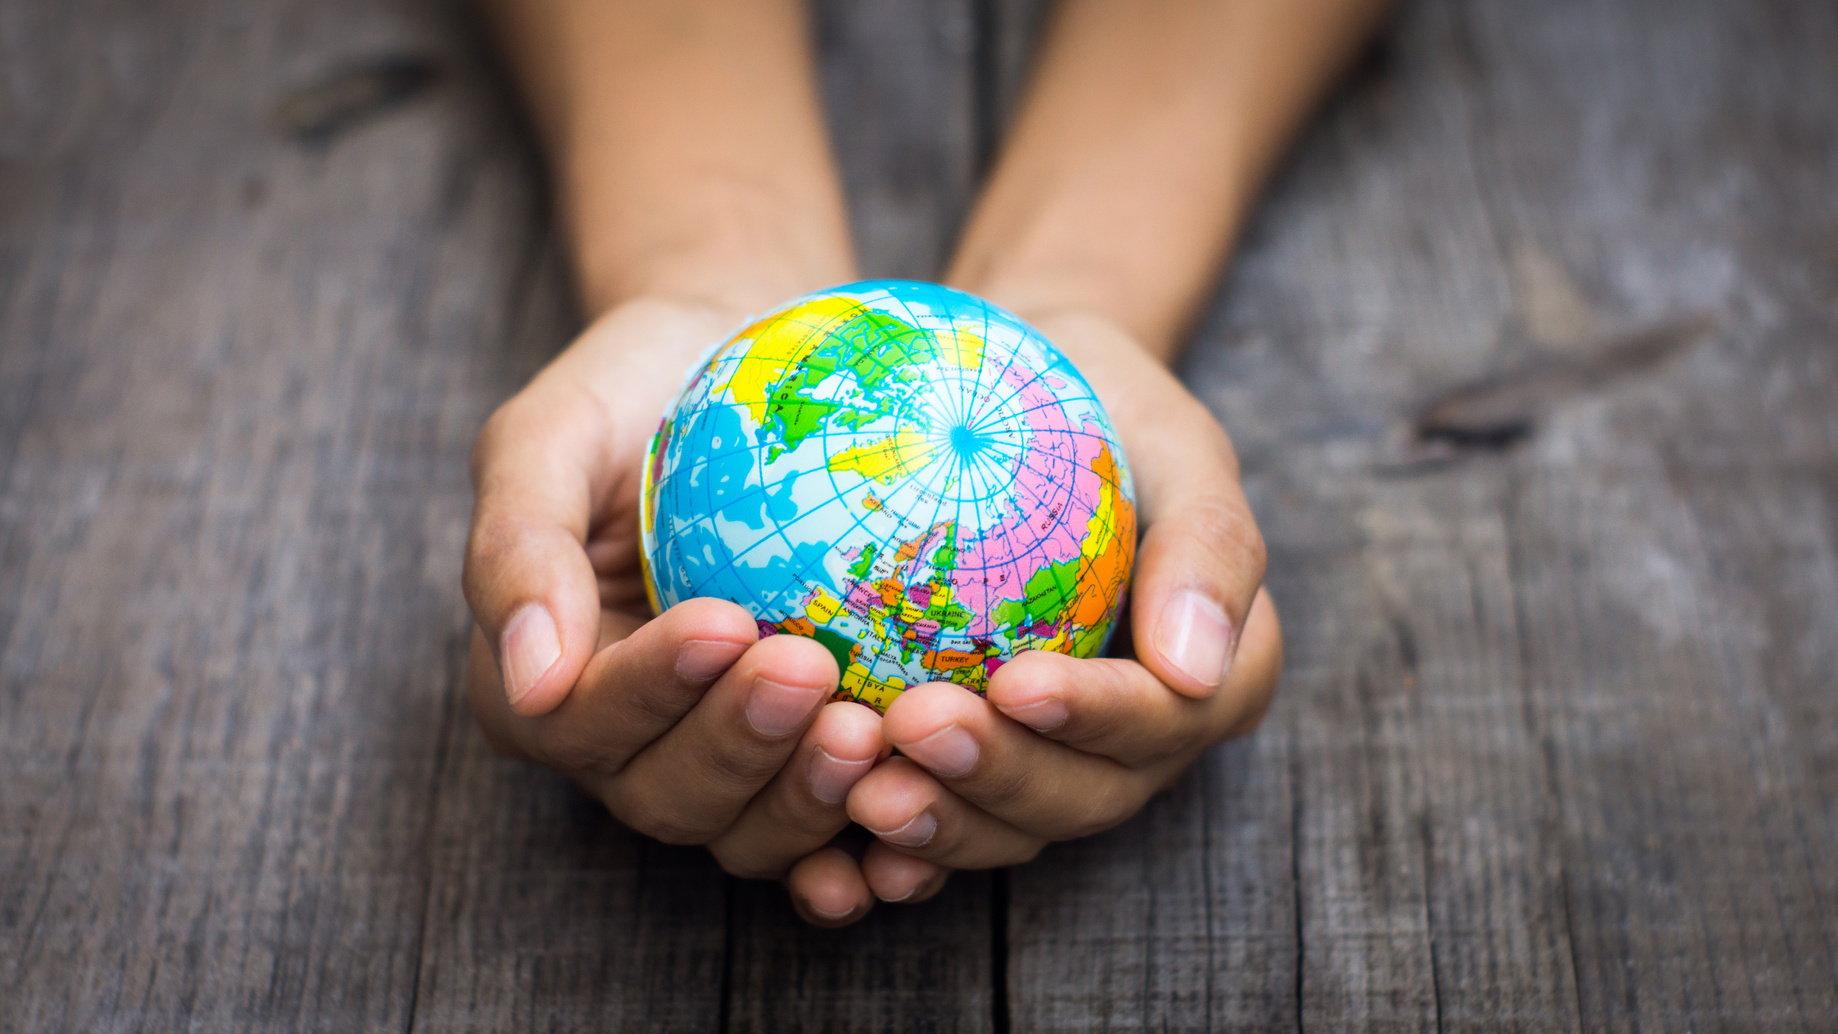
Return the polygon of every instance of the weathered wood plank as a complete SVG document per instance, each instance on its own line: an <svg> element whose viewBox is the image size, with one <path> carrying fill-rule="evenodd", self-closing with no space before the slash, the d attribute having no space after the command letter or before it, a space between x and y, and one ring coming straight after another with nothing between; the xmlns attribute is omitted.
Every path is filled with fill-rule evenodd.
<svg viewBox="0 0 1838 1034"><path fill-rule="evenodd" d="M443 780L433 883L422 949L414 1028L429 1031L715 1030L720 1026L728 883L704 850L664 847L621 828L592 800L554 773L490 756L474 730L460 732Z"/></svg>
<svg viewBox="0 0 1838 1034"><path fill-rule="evenodd" d="M1575 1030L1580 1022L1559 855L1553 838L1558 806L1544 748L1529 715L1500 477L1478 468L1462 476L1383 485L1371 528L1370 573L1380 611L1393 625L1404 667L1399 681L1412 698L1408 766L1422 798L1419 825L1439 1031Z"/></svg>
<svg viewBox="0 0 1838 1034"><path fill-rule="evenodd" d="M1838 467L1838 204L1838 14L1827 6L1419 0L1281 174L1185 372L1237 437L1290 635L1290 678L1265 730L1218 753L1126 827L836 935L798 927L772 886L731 886L699 852L664 849L626 833L553 775L490 757L455 698L467 620L455 588L467 508L464 457L477 424L572 328L532 154L468 24L437 3L236 5L163 0L138 6L18 4L0 20L0 692L0 1029L597 1029L613 1026L770 1029L1824 1029L1838 1004ZM869 272L923 275L934 269L969 198L979 147L1022 66L1003 32L1028 2L821 6L827 88ZM1702 317L1711 329L1671 360L1567 397L1543 391L1529 435L1456 446L1415 442L1409 420L1443 390L1547 356L1580 357ZM419 63L438 78L399 77L317 135L272 112L326 75Z"/></svg>
<svg viewBox="0 0 1838 1034"><path fill-rule="evenodd" d="M1573 348L1593 335L1702 310L1715 321L1709 339L1649 377L1555 415L1523 460L1507 510L1532 712L1550 742L1582 1008L1594 1029L1824 1029L1838 1013L1833 805L1837 722L1829 675L1837 663L1830 486L1838 479L1838 424L1833 423L1837 216L1828 185L1838 172L1837 13L1782 2L1732 7L1703 3L1596 10L1587 37L1571 32L1558 11L1479 4L1469 14L1473 53L1489 87L1477 95L1479 117L1497 125L1484 148L1500 232L1549 261L1521 264L1517 293L1546 310L1525 331L1547 349ZM1615 144L1637 131L1639 148ZM1562 290L1566 270L1581 286Z"/></svg>
<svg viewBox="0 0 1838 1034"><path fill-rule="evenodd" d="M1187 372L1235 434L1272 549L1272 584L1285 607L1291 659L1285 690L1261 739L1271 757L1293 757L1295 864L1299 874L1300 1025L1306 1029L1812 1028L1831 1010L1831 205L1812 186L1838 149L1831 147L1830 92L1785 85L1796 73L1770 71L1765 87L1733 53L1750 48L1770 69L1832 78L1830 16L1767 6L1412 5L1281 178L1255 228ZM1715 312L1720 338L1759 311L1783 324L1717 362L1691 351L1594 397L1560 400L1524 451L1496 458L1417 446L1407 419L1440 389L1522 365L1529 356L1581 354ZM1088 975L1087 983L1134 972L1150 950L1181 943L1181 923L1119 923L1124 937L1093 951L1055 918L1133 884L1117 862L1109 872L1054 873L1037 897L1018 883L1012 928L1017 1026L1031 1029L1202 1029L1204 1011L1164 996L1151 1009L1053 1010L1058 968ZM1745 492L1710 491L1693 461L1753 470L1758 456L1785 453L1798 478L1750 478ZM1732 596L1747 604L1746 639L1762 643L1793 628L1791 662L1722 645L1744 635L1710 624ZM1798 189L1759 234L1753 208L1706 199L1762 197L1761 182ZM1684 565L1693 577L1652 585L1646 569L1681 565L1666 541L1713 543ZM1780 571L1782 542L1801 565L1785 598L1757 589L1759 571ZM1134 826L1065 854L1126 857ZM1652 622L1709 647L1641 646ZM1618 498L1613 515L1594 514L1598 498Z"/></svg>
<svg viewBox="0 0 1838 1034"><path fill-rule="evenodd" d="M1035 862L1009 872L1009 993L1014 1031L1212 1029L1290 1031L1296 1027L1296 923L1291 854L1291 768L1281 737L1261 736L1211 754L1174 791L1153 801L1144 813L1110 834L1052 848Z"/></svg>
<svg viewBox="0 0 1838 1034"><path fill-rule="evenodd" d="M5 409L0 475L0 787L0 1025L10 1029L404 1029L414 998L436 770L459 670L463 608L454 589L467 512L464 456L489 402L530 369L537 353L502 342L517 265L542 241L531 206L529 163L500 107L464 69L446 13L421 4L221 4L12 4L5 13L5 191L0 313ZM430 89L316 147L297 145L268 122L271 104L346 59L426 54L452 73Z"/></svg>
<svg viewBox="0 0 1838 1034"><path fill-rule="evenodd" d="M862 923L831 932L808 927L794 915L782 889L766 884L737 884L731 921L733 962L728 1030L734 1032L820 1031L903 1032L980 1032L995 1029L993 1015L989 875L960 873L940 896L921 906L880 905Z"/></svg>

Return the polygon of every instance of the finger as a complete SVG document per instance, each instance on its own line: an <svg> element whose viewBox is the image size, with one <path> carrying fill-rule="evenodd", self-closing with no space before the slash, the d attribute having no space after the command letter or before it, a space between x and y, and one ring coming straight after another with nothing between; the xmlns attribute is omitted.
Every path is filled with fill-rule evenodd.
<svg viewBox="0 0 1838 1034"><path fill-rule="evenodd" d="M1266 593L1259 591L1246 622L1242 645L1221 689L1210 697L1196 699L1175 692L1137 661L1101 658L1083 660L1050 651L1029 651L1001 667L990 680L986 699L1005 715L1062 744L1136 768L1173 757L1185 758L1221 739L1247 731L1268 707L1281 667L1281 643L1275 609Z"/></svg>
<svg viewBox="0 0 1838 1034"><path fill-rule="evenodd" d="M510 705L520 715L538 715L550 711L563 700L595 650L600 613L598 584L585 548L595 500L604 496L613 479L608 450L611 435L603 410L586 391L561 378L540 378L493 414L480 435L472 458L476 499L463 576L466 598L492 649Z"/></svg>
<svg viewBox="0 0 1838 1034"><path fill-rule="evenodd" d="M883 735L902 755L924 768L969 803L1027 833L1053 840L1069 839L1111 827L1134 813L1153 791L1162 773L1136 769L1050 741L1001 715L988 701L953 683L930 683L904 691L889 707L883 721Z"/></svg>
<svg viewBox="0 0 1838 1034"><path fill-rule="evenodd" d="M824 705L789 760L767 786L745 806L736 820L708 846L725 871L744 878L775 878L783 875L796 861L823 846L849 823L843 803L852 787L886 751L880 735L880 717L872 709L853 702L841 701Z"/></svg>
<svg viewBox="0 0 1838 1034"><path fill-rule="evenodd" d="M603 784L602 798L615 815L646 834L671 843L706 843L725 830L782 767L820 707L835 691L839 673L833 655L816 641L792 635L770 636L753 645L676 725L633 757L620 773Z"/></svg>
<svg viewBox="0 0 1838 1034"><path fill-rule="evenodd" d="M757 626L746 610L727 601L702 598L685 601L649 622L603 612L601 641L610 643L593 656L574 690L553 712L533 718L517 715L492 678L496 668L488 664L474 670L476 683L472 697L475 712L493 743L510 744L519 753L577 776L616 775L636 753L675 725L758 638Z"/></svg>
<svg viewBox="0 0 1838 1034"><path fill-rule="evenodd" d="M786 877L785 884L795 909L806 921L820 927L832 928L844 926L863 918L873 906L874 899L854 857L838 847L828 845L798 861Z"/></svg>
<svg viewBox="0 0 1838 1034"><path fill-rule="evenodd" d="M1216 691L1231 664L1265 568L1265 545L1239 483L1237 460L1227 436L1207 410L1171 380L1166 400L1128 422L1126 446L1139 488L1146 531L1139 548L1132 588L1132 630L1138 659L1168 685L1187 696L1204 697Z"/></svg>
<svg viewBox="0 0 1838 1034"><path fill-rule="evenodd" d="M947 883L952 870L930 861L912 856L876 840L868 845L861 860L861 873L876 898L887 903L918 903L935 896Z"/></svg>
<svg viewBox="0 0 1838 1034"><path fill-rule="evenodd" d="M1031 860L1047 842L1045 838L1024 832L965 801L910 759L897 756L874 768L853 787L848 800L849 816L885 844L901 852L951 868L980 869L1011 865Z"/></svg>

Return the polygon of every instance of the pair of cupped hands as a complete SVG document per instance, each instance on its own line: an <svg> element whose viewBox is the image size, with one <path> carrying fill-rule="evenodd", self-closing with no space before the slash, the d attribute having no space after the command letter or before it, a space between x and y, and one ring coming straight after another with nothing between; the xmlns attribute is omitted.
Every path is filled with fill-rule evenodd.
<svg viewBox="0 0 1838 1034"><path fill-rule="evenodd" d="M952 870L996 867L1028 861L1048 843L1098 832L1125 821L1218 741L1250 730L1266 711L1282 664L1278 616L1261 586L1265 555L1225 432L1164 366L1110 321L1076 312L1022 313L1079 365L1113 418L1135 477L1142 535L1126 619L1112 657L1085 660L1043 651L1024 653L995 672L983 697L948 682L913 687L884 713L832 697L840 677L832 655L814 640L788 635L760 637L747 610L723 599L692 599L653 616L643 586L638 530L640 470L649 438L691 363L740 324L738 314L683 300L637 299L613 307L489 419L472 458L477 499L465 563L464 589L476 620L468 682L472 707L496 750L558 768L630 828L672 844L704 844L729 874L782 880L802 917L821 926L842 926L864 917L876 901L919 902L939 892Z"/></svg>

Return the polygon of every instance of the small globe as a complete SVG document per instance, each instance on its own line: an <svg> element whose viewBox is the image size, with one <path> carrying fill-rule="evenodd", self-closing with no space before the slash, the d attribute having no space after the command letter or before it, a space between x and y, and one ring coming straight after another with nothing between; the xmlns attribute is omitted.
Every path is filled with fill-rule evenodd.
<svg viewBox="0 0 1838 1034"><path fill-rule="evenodd" d="M943 680L981 691L996 668L1022 651L1045 648L1086 658L1103 650L1122 604L1137 543L1132 478L1112 424L1092 389L1064 354L1019 318L973 295L936 285L882 279L848 285L798 298L718 345L677 394L650 446L643 479L642 552L652 605L660 611L692 597L723 597L751 610L763 634L792 633L814 638L834 654L842 674L837 696L884 709L905 687Z"/></svg>

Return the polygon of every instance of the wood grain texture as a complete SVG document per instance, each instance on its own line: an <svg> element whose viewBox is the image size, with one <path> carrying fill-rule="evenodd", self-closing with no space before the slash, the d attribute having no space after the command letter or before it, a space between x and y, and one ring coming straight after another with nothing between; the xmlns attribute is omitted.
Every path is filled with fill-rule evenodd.
<svg viewBox="0 0 1838 1034"><path fill-rule="evenodd" d="M1293 997L1245 1024L1320 1030L1819 1030L1833 1016L1832 683L1838 640L1831 599L1835 460L1832 206L1814 185L1834 167L1832 91L1786 85L1795 77L1834 82L1832 16L1790 6L1408 3L1279 177L1185 369L1235 436L1272 553L1271 584L1285 612L1290 664L1276 711L1244 752L1237 792L1269 794L1260 848L1288 854L1293 867L1265 864L1260 900L1295 896L1294 956L1248 972L1221 966L1186 995L1153 986L1203 954L1190 931L1223 895L1171 875L1231 846L1163 841L1140 820L1087 843L1056 849L1013 877L1011 997L1017 1030L1215 1030L1220 1000L1292 975ZM1616 347L1671 327L1708 325L1677 355L1615 376L1533 384L1524 438L1422 441L1415 418L1452 389L1532 371L1616 366ZM1152 891L1139 874L1145 850L1162 868ZM1217 778L1205 765L1174 800ZM1152 913L1127 907L1137 893L1155 895Z"/></svg>
<svg viewBox="0 0 1838 1034"><path fill-rule="evenodd" d="M880 905L862 922L840 931L817 930L799 922L780 888L764 884L737 884L731 922L733 959L726 1030L737 1032L811 1031L816 1032L985 1032L993 1029L990 881L986 874L964 874L936 898L921 906Z"/></svg>
<svg viewBox="0 0 1838 1034"><path fill-rule="evenodd" d="M1290 1031L1297 1027L1295 875L1291 863L1291 766L1280 754L1286 744L1278 737L1261 736L1215 751L1173 792L1155 799L1142 814L1109 834L1051 848L1040 859L1009 874L1009 1000L1014 1030L1161 1030L1212 1029Z"/></svg>
<svg viewBox="0 0 1838 1034"><path fill-rule="evenodd" d="M444 2L21 1L0 9L0 1030L1359 1030L1822 1031L1838 1016L1838 355L1838 13L1827 4L1409 0L1279 174L1182 372L1236 436L1290 645L1286 684L1263 730L1218 751L1127 825L838 933L802 928L774 886L733 884L699 851L665 848L628 833L554 775L490 755L457 698L468 619L456 585L469 505L465 458L478 425L575 327L534 152L475 24ZM928 276L946 251L1019 85L1042 6L1034 0L817 4L826 91L868 273Z"/></svg>
<svg viewBox="0 0 1838 1034"><path fill-rule="evenodd" d="M6 9L5 252L0 264L3 423L0 427L0 671L0 1028L15 1030L405 1029L410 1021L427 896L436 782L454 709L464 611L454 589L468 506L464 456L483 413L539 356L530 341L504 340L523 265L547 234L533 216L530 167L495 90L464 75L439 83L313 147L286 139L269 120L272 105L333 64L402 52L463 65L447 13L419 4L168 4L15 4Z"/></svg>

